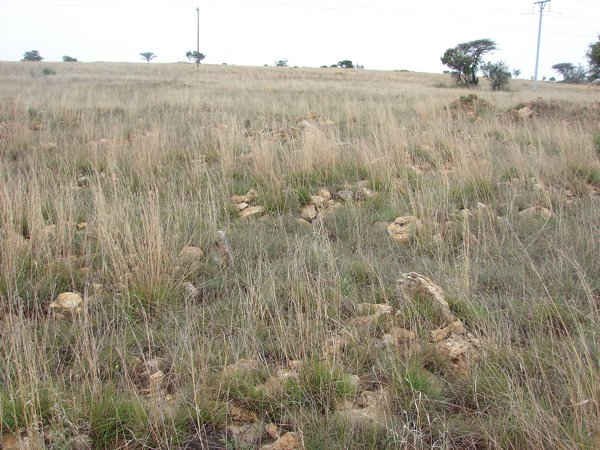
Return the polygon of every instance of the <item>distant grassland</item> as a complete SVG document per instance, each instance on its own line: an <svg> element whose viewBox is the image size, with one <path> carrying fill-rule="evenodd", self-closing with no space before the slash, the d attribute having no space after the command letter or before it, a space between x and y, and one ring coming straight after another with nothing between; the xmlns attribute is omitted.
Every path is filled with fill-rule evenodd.
<svg viewBox="0 0 600 450"><path fill-rule="evenodd" d="M302 435L306 449L454 448L600 448L600 88L543 83L535 93L529 81L512 81L510 92L490 92L482 79L480 90L456 89L447 75L343 70L140 64L0 63L0 435L24 438L32 448L244 448L230 430L231 423L263 421ZM389 303L401 311L395 282L405 271L422 273L444 288L451 309L482 342L481 354L467 378L452 376L425 346L405 354L378 347L385 323L358 333L347 323L359 303ZM384 425L351 427L334 412L343 401L355 402L361 391L387 391ZM301 209L321 187L334 192L355 188L362 180L377 196L344 204L310 224L298 222ZM282 395L266 395L260 387L279 366L299 360L305 363L296 384L286 384ZM399 216L416 216L422 225L411 241L401 245L388 237L385 226ZM58 294L70 291L83 295L84 311L71 318L57 318L48 307ZM257 191L256 204L266 208L263 216L241 221L230 196ZM413 309L394 318L421 337L431 316ZM348 332L356 338L338 355L323 356L326 340ZM143 362L160 361L160 388L150 396ZM259 362L242 376L226 376L225 368L241 359ZM187 262L179 255L184 246L200 247L206 256ZM225 231L232 261L224 256L218 230ZM234 417L234 406L253 416L252 421ZM532 206L549 214L519 214ZM350 375L359 376L359 386L351 387ZM268 440L264 433L250 448Z"/></svg>

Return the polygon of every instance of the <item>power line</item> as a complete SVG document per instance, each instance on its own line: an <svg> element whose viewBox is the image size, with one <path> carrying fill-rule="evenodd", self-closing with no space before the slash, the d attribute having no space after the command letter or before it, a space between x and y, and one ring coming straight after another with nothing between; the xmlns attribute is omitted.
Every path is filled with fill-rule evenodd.
<svg viewBox="0 0 600 450"><path fill-rule="evenodd" d="M537 44L536 59L534 75L534 90L537 90L538 78L539 62L541 43L542 24L543 14L544 10L551 0L541 0L534 3L534 4L539 6L539 22Z"/></svg>

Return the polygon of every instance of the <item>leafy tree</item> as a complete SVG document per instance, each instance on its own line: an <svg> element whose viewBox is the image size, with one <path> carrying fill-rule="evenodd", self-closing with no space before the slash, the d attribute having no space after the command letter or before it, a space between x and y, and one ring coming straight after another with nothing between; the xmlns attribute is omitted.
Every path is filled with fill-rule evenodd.
<svg viewBox="0 0 600 450"><path fill-rule="evenodd" d="M186 52L186 56L188 60L195 62L196 64L200 64L205 58L206 57L204 54L194 50L195 51L190 51Z"/></svg>
<svg viewBox="0 0 600 450"><path fill-rule="evenodd" d="M568 83L580 83L584 81L586 77L586 72L584 67L580 65L576 66L571 63L559 63L552 66L554 70L560 73L563 78L563 82Z"/></svg>
<svg viewBox="0 0 600 450"><path fill-rule="evenodd" d="M521 74L521 70L519 69L514 69L512 72L512 74L514 78L518 78Z"/></svg>
<svg viewBox="0 0 600 450"><path fill-rule="evenodd" d="M462 43L453 48L447 49L441 59L442 63L454 70L453 74L458 84L471 85L478 85L478 80L477 73L482 62L482 57L487 53L496 49L496 44L493 40L487 39L481 39L468 42Z"/></svg>
<svg viewBox="0 0 600 450"><path fill-rule="evenodd" d="M492 90L506 90L512 75L505 63L501 61L497 62L489 62L482 65L481 69L485 76L491 83Z"/></svg>
<svg viewBox="0 0 600 450"><path fill-rule="evenodd" d="M287 67L288 65L288 60L286 59L283 59L276 61L276 66L279 67Z"/></svg>
<svg viewBox="0 0 600 450"><path fill-rule="evenodd" d="M354 68L354 65L352 61L350 60L342 60L337 63L337 67L346 69L350 69Z"/></svg>
<svg viewBox="0 0 600 450"><path fill-rule="evenodd" d="M594 81L600 79L600 34L597 42L590 44L589 49L587 55L590 67L589 76L590 80Z"/></svg>
<svg viewBox="0 0 600 450"><path fill-rule="evenodd" d="M149 62L157 57L157 55L152 52L144 52L140 53L140 55L148 64Z"/></svg>
<svg viewBox="0 0 600 450"><path fill-rule="evenodd" d="M24 53L24 57L23 57L22 61L30 61L37 62L43 60L43 56L42 58L38 51L39 50L32 50Z"/></svg>
<svg viewBox="0 0 600 450"><path fill-rule="evenodd" d="M76 58L69 56L66 55L62 57L64 63L65 62L76 62L78 61L77 58Z"/></svg>

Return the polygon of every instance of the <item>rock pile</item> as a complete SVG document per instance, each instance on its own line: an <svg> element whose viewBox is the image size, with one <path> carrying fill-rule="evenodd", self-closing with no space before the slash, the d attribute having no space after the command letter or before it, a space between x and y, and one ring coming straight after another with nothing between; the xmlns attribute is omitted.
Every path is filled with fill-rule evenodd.
<svg viewBox="0 0 600 450"><path fill-rule="evenodd" d="M418 232L422 229L422 224L420 220L414 216L402 216L396 218L392 223L387 226L387 231L390 237L395 241L402 244L406 244L416 237Z"/></svg>
<svg viewBox="0 0 600 450"><path fill-rule="evenodd" d="M255 205L254 204L258 196L257 190L251 189L244 195L234 195L231 197L231 201L239 213L239 217L243 219L262 214L265 212L265 208L263 206Z"/></svg>

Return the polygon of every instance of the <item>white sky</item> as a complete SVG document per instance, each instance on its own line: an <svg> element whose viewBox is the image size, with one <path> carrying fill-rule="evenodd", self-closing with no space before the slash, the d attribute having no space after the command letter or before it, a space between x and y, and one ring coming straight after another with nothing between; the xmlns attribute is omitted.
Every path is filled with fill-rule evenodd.
<svg viewBox="0 0 600 450"><path fill-rule="evenodd" d="M497 42L499 49L490 59L503 59L511 67L521 69L525 78L533 74L538 18L532 0L432 0L428 1L378 0L163 0L0 0L0 60L19 60L26 50L37 49L48 60L60 60L65 53L85 61L140 61L140 51L154 51L158 56L157 63L185 60L185 51L196 48L196 5L201 9L201 51L207 55L206 63L253 65L273 64L276 59L288 58L290 65L315 66L334 63L342 59L351 59L372 69L404 69L432 72L444 70L439 59L445 49L467 40L490 38ZM553 0L544 20L540 75L553 76L551 65L558 62L584 62L587 48L600 32L600 0Z"/></svg>

